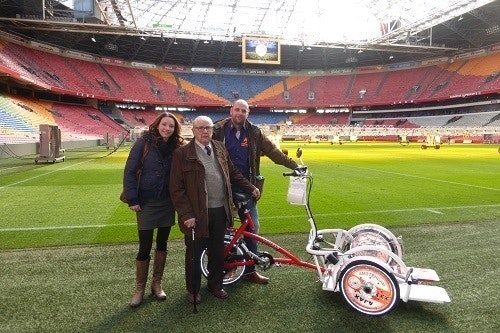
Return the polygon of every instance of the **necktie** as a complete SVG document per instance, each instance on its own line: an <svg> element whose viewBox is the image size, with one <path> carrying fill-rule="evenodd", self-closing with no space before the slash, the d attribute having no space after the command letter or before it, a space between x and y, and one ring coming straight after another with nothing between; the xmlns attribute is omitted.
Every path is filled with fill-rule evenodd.
<svg viewBox="0 0 500 333"><path fill-rule="evenodd" d="M211 156L209 155L211 155L211 150L210 146L205 146L205 151L206 149L207 155Z"/></svg>

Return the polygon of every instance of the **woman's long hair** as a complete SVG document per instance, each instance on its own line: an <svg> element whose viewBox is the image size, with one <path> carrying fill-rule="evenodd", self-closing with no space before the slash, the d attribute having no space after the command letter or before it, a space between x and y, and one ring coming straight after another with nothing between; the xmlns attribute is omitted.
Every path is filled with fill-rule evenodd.
<svg viewBox="0 0 500 333"><path fill-rule="evenodd" d="M158 126L164 117L168 117L174 120L174 131L171 137L167 140L174 142L176 148L182 145L184 141L183 137L181 135L181 127L180 123L173 113L165 112L160 113L155 119L149 126L149 128L145 136L150 135L153 141L153 142L157 143L162 138L158 130Z"/></svg>

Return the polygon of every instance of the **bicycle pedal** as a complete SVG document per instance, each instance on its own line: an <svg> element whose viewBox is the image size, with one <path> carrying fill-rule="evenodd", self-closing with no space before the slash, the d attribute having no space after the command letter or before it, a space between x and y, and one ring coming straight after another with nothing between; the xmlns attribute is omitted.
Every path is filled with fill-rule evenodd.
<svg viewBox="0 0 500 333"><path fill-rule="evenodd" d="M274 263L274 266L278 267L282 267L281 263Z"/></svg>

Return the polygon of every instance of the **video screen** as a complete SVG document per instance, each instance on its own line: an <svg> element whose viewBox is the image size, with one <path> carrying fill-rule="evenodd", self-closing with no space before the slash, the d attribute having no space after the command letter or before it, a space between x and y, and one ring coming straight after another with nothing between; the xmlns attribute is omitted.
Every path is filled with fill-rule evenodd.
<svg viewBox="0 0 500 333"><path fill-rule="evenodd" d="M249 37L242 37L242 63L274 64L280 64L281 60L280 47L280 43L278 39L269 38Z"/></svg>

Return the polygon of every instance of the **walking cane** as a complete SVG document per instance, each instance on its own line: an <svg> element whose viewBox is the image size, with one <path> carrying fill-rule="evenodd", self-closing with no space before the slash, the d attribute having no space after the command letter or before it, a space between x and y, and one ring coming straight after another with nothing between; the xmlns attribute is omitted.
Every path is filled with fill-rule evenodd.
<svg viewBox="0 0 500 333"><path fill-rule="evenodd" d="M192 231L192 238L193 254L192 259L193 263L192 276L192 289L194 297L193 308L193 313L197 315L197 302L196 281L195 281L197 276L196 271L196 267L197 263L196 256L195 235L195 228L193 227L191 231Z"/></svg>

